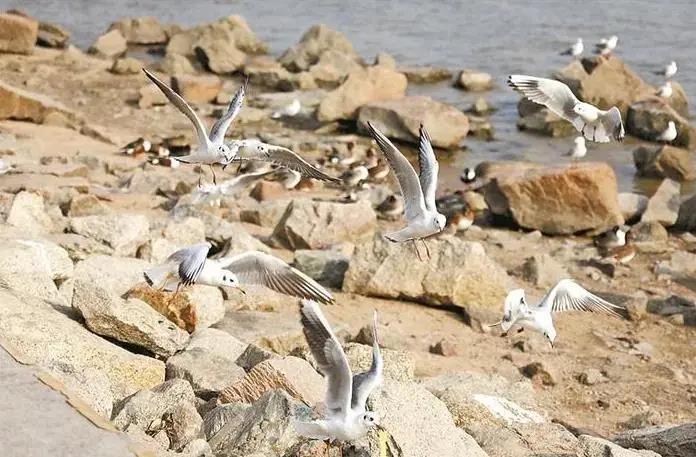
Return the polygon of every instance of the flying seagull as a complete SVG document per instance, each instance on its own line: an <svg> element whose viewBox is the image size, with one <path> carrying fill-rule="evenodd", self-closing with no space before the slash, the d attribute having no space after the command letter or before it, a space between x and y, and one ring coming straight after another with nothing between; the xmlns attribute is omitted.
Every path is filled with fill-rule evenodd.
<svg viewBox="0 0 696 457"><path fill-rule="evenodd" d="M206 203L219 206L220 200L224 197L233 195L246 188L251 184L268 175L274 173L274 170L255 172L238 175L231 179L224 181L219 184L210 184L199 187L196 191L192 192L192 200L194 204L202 203Z"/></svg>
<svg viewBox="0 0 696 457"><path fill-rule="evenodd" d="M523 75L510 75L508 79L508 84L527 98L534 102L545 106L555 114L572 123L574 127L588 139L597 142L608 142L614 140L622 141L625 135L620 112L616 106L606 111L601 110L590 104L582 102L576 98L568 86L561 82L556 80Z"/></svg>
<svg viewBox="0 0 696 457"><path fill-rule="evenodd" d="M366 403L369 396L382 382L383 361L378 342L377 331L377 314L375 310L373 321L373 345L372 364L369 371L353 375L344 351L317 303L304 299L301 310L301 321L305 337L320 370L328 381L325 402L327 410L326 418L312 422L295 421L294 426L298 434L313 439L351 441L362 437L372 428L378 426L379 418L378 413L366 411Z"/></svg>
<svg viewBox="0 0 696 457"><path fill-rule="evenodd" d="M519 326L521 331L527 329L542 333L548 340L553 348L556 335L556 330L553 323L552 313L570 311L576 311L599 312L611 315L615 317L620 317L616 310L623 310L618 306L614 305L591 293L570 279L563 279L554 286L539 303L529 306L525 299L525 293L523 289L516 289L509 292L504 304L504 317L500 322L493 325L501 325L502 330L507 333L509 329L515 325Z"/></svg>
<svg viewBox="0 0 696 457"><path fill-rule="evenodd" d="M420 126L419 158L420 174L416 174L415 170L403 155L384 134L368 122L368 127L372 135L382 151L396 176L404 199L407 226L400 230L384 235L389 241L396 242L412 241L419 257L421 257L415 241L421 239L426 248L426 254L430 257L429 249L423 239L440 232L446 227L446 217L437 211L435 199L439 166L432 147L428 133L423 125Z"/></svg>
<svg viewBox="0 0 696 457"><path fill-rule="evenodd" d="M561 55L569 55L575 58L579 57L583 52L584 48L583 42L582 38L578 38L576 42L568 48L568 49L561 53Z"/></svg>
<svg viewBox="0 0 696 457"><path fill-rule="evenodd" d="M171 255L163 264L148 270L144 273L146 281L152 286L167 291L179 290L180 286L199 284L233 287L242 290L240 285L261 285L281 293L315 300L325 303L333 303L334 299L329 292L313 280L276 257L257 251L248 251L237 255L215 259L206 258L212 244L205 242L182 249Z"/></svg>

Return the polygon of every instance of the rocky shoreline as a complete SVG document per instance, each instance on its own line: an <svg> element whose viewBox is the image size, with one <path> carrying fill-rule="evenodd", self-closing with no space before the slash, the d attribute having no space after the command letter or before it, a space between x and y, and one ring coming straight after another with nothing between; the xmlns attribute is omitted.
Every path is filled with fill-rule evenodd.
<svg viewBox="0 0 696 457"><path fill-rule="evenodd" d="M319 24L277 58L238 15L188 29L162 24L155 18L127 18L113 24L86 53L70 45L68 30L13 13L0 17L0 344L55 378L102 417L154 455L209 456L390 456L453 455L511 457L534 455L591 457L690 456L695 454L696 359L692 345L696 334L696 196L681 196L680 184L696 178L693 162L694 128L688 121L688 100L676 82L670 102L654 98L653 90L619 58L577 60L556 74L588 102L620 106L628 134L650 141L673 119L680 134L672 145L641 145L633 155L638 174L663 180L653 196L618 192L615 173L606 163L582 162L574 166L548 166L524 162L479 163L474 181L438 198L451 220L470 209L475 223L465 231L453 225L429 243L430 262L417 262L412 246L390 244L380 234L399 226L401 215L384 209L394 190L388 179L371 176L364 187L302 181L290 190L279 173L221 199L201 194L196 167L179 165L172 157L184 153L195 138L189 124L142 75L142 66L164 75L207 121L220 115L244 76L249 76L251 94L229 136L254 137L292 149L334 176L350 177L357 164L368 163L375 147L360 126L369 119L402 145L416 144L420 122L427 123L435 147L457 151L468 135L494 138L483 101L469 114L427 97L406 95L408 85L450 80L465 91L489 91L494 77L470 69L454 74L433 67L403 68L389 55L379 54L371 64L356 53L347 36ZM337 304L325 307L355 369L370 367L370 313L380 310L386 382L369 404L383 415L382 428L359 442L333 445L298 437L290 419L321 413L325 384L306 345L299 323L298 299L256 287L243 295L233 290L196 285L172 301L167 294L147 287L141 273L180 247L208 240L218 255L254 250L272 253L332 290ZM559 317L560 337L555 350L531 334L502 338L487 325L499 319L507 290L520 286L539 295L562 277L572 277L596 293L628 309L624 320L579 316ZM627 263L599 252L591 237L627 223L635 257ZM565 125L544 109L519 102L519 128L555 136L567 134ZM297 100L301 107L297 115L272 116ZM144 49L157 58L138 60Z"/></svg>

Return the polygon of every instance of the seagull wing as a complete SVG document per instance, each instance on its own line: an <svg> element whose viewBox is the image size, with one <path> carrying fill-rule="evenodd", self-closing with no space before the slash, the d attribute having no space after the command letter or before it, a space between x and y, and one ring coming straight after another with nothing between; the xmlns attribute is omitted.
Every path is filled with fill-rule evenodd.
<svg viewBox="0 0 696 457"><path fill-rule="evenodd" d="M425 206L428 211L436 211L435 198L437 185L437 181L439 169L439 165L432 147L430 137L425 127L421 124L420 128L419 155L419 162L420 170L419 179L421 188L423 192Z"/></svg>
<svg viewBox="0 0 696 457"><path fill-rule="evenodd" d="M386 136L369 122L367 124L371 134L384 154L391 168L394 172L397 178L404 199L406 220L410 221L423 215L426 211L425 199L423 193L420 180L414 169L408 161Z"/></svg>
<svg viewBox="0 0 696 457"><path fill-rule="evenodd" d="M229 105L226 113L219 119L215 122L211 129L210 136L211 142L215 144L221 144L224 140L226 133L234 119L236 118L240 111L244 101L249 78L247 77L235 94Z"/></svg>
<svg viewBox="0 0 696 457"><path fill-rule="evenodd" d="M325 181L340 182L338 178L333 177L326 174L309 163L297 154L286 148L279 146L270 145L262 142L249 140L244 140L236 142L239 147L238 151L240 160L257 160L269 162L298 172L307 177Z"/></svg>
<svg viewBox="0 0 696 457"><path fill-rule="evenodd" d="M624 139L625 133L624 127L622 121L621 114L617 107L613 107L607 111L600 111L599 121L595 135L595 142L608 142L612 140L622 141Z"/></svg>
<svg viewBox="0 0 696 457"><path fill-rule="evenodd" d="M375 311L373 317L373 345L372 364L370 370L353 376L352 395L352 409L361 409L365 408L365 404L369 396L382 382L383 360L379 346L377 331L377 312Z"/></svg>
<svg viewBox="0 0 696 457"><path fill-rule="evenodd" d="M275 172L273 169L268 171L264 171L242 174L224 182L219 185L221 193L228 195L244 188L261 178Z"/></svg>
<svg viewBox="0 0 696 457"><path fill-rule="evenodd" d="M309 300L303 300L301 311L301 321L305 337L320 370L327 379L326 406L333 415L343 415L348 413L351 407L352 387L352 375L347 358L339 342L323 314L317 302Z"/></svg>
<svg viewBox="0 0 696 457"><path fill-rule="evenodd" d="M334 298L327 290L305 274L290 266L280 259L271 255L256 251L250 251L233 256L215 260L219 266L232 272L237 276L242 284L261 285L281 293L317 301L322 303L329 304L334 302Z"/></svg>
<svg viewBox="0 0 696 457"><path fill-rule="evenodd" d="M193 110L183 98L176 93L168 86L158 79L151 73L144 68L143 71L150 80L161 90L171 103L191 121L196 129L199 145L208 147L209 141L206 130L201 121Z"/></svg>
<svg viewBox="0 0 696 457"><path fill-rule="evenodd" d="M197 280L205 264L209 250L211 246L208 242L193 245L175 252L167 259L166 263L175 262L179 264L178 272L182 285L186 286L194 284Z"/></svg>
<svg viewBox="0 0 696 457"><path fill-rule="evenodd" d="M509 75L507 84L533 102L546 106L550 111L572 123L579 132L583 128L584 122L572 109L579 101L566 84L555 80L524 75Z"/></svg>
<svg viewBox="0 0 696 457"><path fill-rule="evenodd" d="M591 293L570 279L563 279L556 284L539 303L538 307L548 309L552 312L575 311L599 312L615 316L620 317L617 311L624 308L612 304L601 298Z"/></svg>

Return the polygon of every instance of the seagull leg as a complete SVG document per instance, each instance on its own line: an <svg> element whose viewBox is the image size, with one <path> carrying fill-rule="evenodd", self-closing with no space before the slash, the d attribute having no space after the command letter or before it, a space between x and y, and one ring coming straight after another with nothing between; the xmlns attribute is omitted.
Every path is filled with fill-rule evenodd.
<svg viewBox="0 0 696 457"><path fill-rule="evenodd" d="M431 258L431 256L429 248L425 239L421 239L422 242L426 249L426 255L428 260L432 259Z"/></svg>
<svg viewBox="0 0 696 457"><path fill-rule="evenodd" d="M420 252L417 246L416 239L413 239L412 242L417 255L419 260L422 262L423 260L421 256Z"/></svg>
<svg viewBox="0 0 696 457"><path fill-rule="evenodd" d="M594 126L593 133L593 142L596 142L596 126Z"/></svg>
<svg viewBox="0 0 696 457"><path fill-rule="evenodd" d="M216 177L213 165L211 164L209 164L213 178L213 181L214 185L217 185L216 181Z"/></svg>
<svg viewBox="0 0 696 457"><path fill-rule="evenodd" d="M200 189L202 186L202 169L199 165L198 172L198 188Z"/></svg>

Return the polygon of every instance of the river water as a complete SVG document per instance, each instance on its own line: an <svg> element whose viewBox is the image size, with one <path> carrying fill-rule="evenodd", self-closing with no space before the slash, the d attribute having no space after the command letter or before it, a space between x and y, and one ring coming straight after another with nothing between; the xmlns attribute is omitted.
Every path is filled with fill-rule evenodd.
<svg viewBox="0 0 696 457"><path fill-rule="evenodd" d="M616 34L620 39L617 54L650 83L659 85L661 77L651 74L673 59L679 63L677 79L692 97L696 95L696 1L612 0L502 2L489 0L439 0L430 2L409 0L325 0L321 1L237 0L173 0L161 1L123 0L26 0L19 2L0 0L1 8L18 7L39 18L57 22L70 30L76 45L86 48L114 21L122 17L150 15L167 22L190 26L233 14L242 14L259 37L268 43L276 56L295 43L310 26L321 22L346 34L360 54L369 62L379 52L389 52L403 65L432 65L453 69L472 68L488 72L494 76L498 87L483 94L498 110L492 117L496 141L488 142L467 139L467 151L445 155L441 172L446 183L454 183L461 168L489 159L520 159L551 163L568 160L560 157L572 145L572 138L554 139L517 131L515 126L518 95L505 86L505 78L510 72L544 76L566 64L569 59L558 54L578 37L584 38L586 53L599 38ZM587 160L606 161L613 166L618 176L620 189L650 193L656 182L635 179L631 153L638 142L629 138L622 144L590 145ZM409 93L429 95L465 110L480 94L470 94L452 88L448 82L425 86L409 85Z"/></svg>

